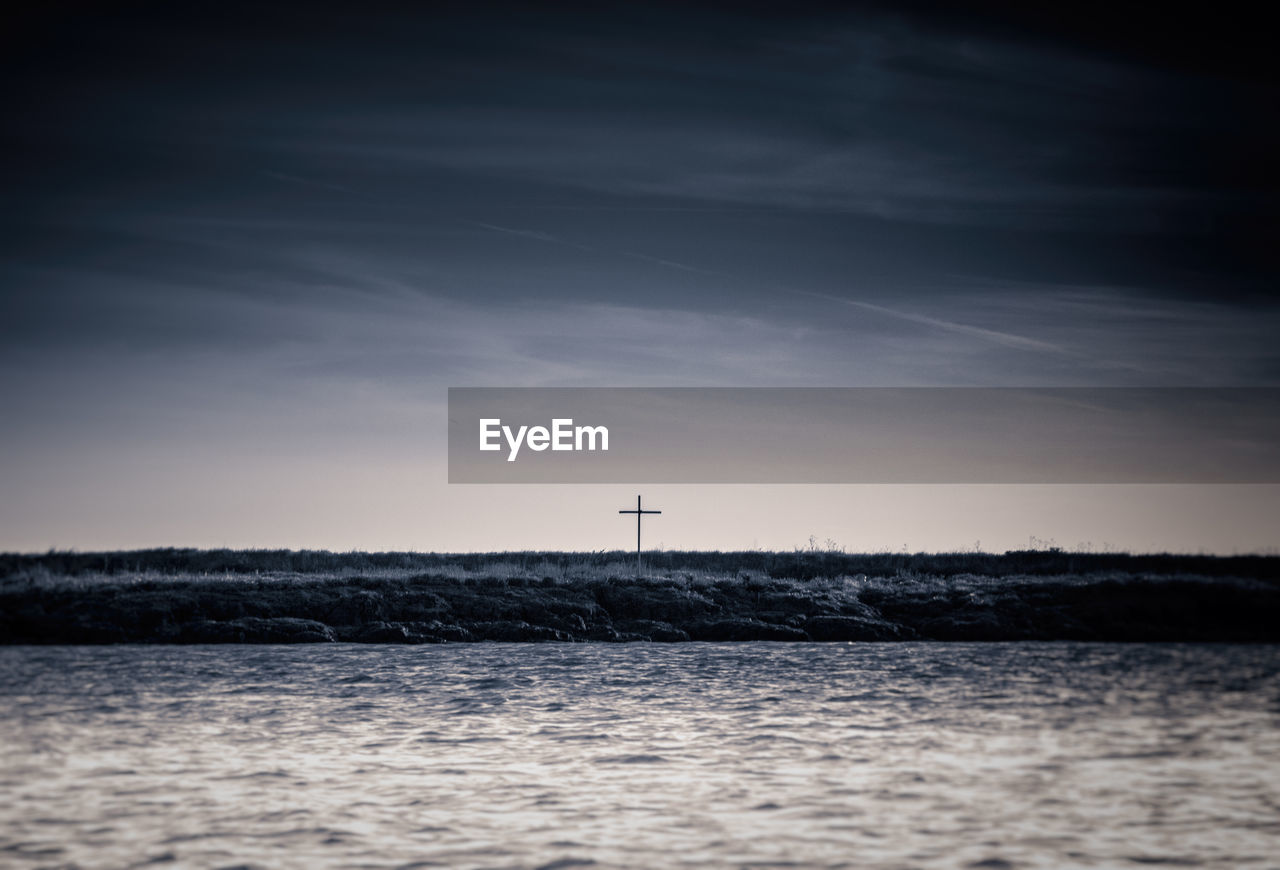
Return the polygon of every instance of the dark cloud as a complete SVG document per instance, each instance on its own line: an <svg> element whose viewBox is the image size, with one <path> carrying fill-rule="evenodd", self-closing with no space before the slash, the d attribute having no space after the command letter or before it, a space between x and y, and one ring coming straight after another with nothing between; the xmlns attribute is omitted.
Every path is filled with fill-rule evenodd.
<svg viewBox="0 0 1280 870"><path fill-rule="evenodd" d="M432 4L428 7L222 4L42 5L8 21L0 63L6 116L0 132L0 398L18 424L3 437L6 476L20 466L29 480L66 458L200 442L208 475L248 454L287 477L295 443L319 444L331 428L343 448L421 417L446 385L1082 385L1275 384L1277 194L1275 92L1260 25L1226 12L1202 19L1165 9L1160 19L925 4L650 5ZM415 455L424 436L406 431L395 455Z"/></svg>
<svg viewBox="0 0 1280 870"><path fill-rule="evenodd" d="M799 8L784 16L745 9L620 7L588 15L572 9L439 10L378 15L325 6L284 11L232 5L214 12L145 7L140 14L81 13L45 20L25 52L10 62L14 109L7 133L11 219L30 233L29 219L91 215L107 223L137 212L251 218L306 215L388 227L456 216L503 225L491 212L512 207L718 208L860 216L886 223L900 249L928 245L933 226L997 230L986 268L999 272L1002 248L1031 244L1120 277L1148 268L1152 286L1214 281L1213 291L1255 295L1270 277L1261 253L1274 236L1275 204L1271 155L1280 142L1265 99L1271 92L1249 75L1190 62L1167 35L1089 38L1075 20L1055 35L1032 15L960 16L931 10ZM737 230L714 222L702 232L712 246ZM663 244L662 221L651 214L643 235ZM1035 279L1053 278L1058 264L1044 256ZM528 232L559 233L554 215Z"/></svg>

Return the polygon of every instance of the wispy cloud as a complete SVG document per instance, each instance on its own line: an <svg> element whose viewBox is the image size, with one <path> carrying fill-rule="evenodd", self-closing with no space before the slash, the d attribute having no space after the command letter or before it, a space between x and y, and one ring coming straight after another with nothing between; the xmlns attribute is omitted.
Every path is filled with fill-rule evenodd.
<svg viewBox="0 0 1280 870"><path fill-rule="evenodd" d="M721 277L732 277L727 273L717 270L707 269L632 251L618 251L620 255L656 264L664 267L697 274Z"/></svg>
<svg viewBox="0 0 1280 870"><path fill-rule="evenodd" d="M955 333L1012 348L1072 356L1072 351L1052 343L1020 335L893 308L861 301L801 290L791 290L790 292L839 304Z"/></svg>
<svg viewBox="0 0 1280 870"><path fill-rule="evenodd" d="M644 261L672 269L698 274L723 277L730 277L727 273L695 266L634 251L620 250L603 250L595 246L577 243L549 233L532 230L511 228L478 221L465 220L464 223L485 229L524 238L577 249L582 251L593 252L601 251L608 254Z"/></svg>
<svg viewBox="0 0 1280 870"><path fill-rule="evenodd" d="M872 18L821 33L801 30L717 58L673 57L661 63L624 46L608 46L610 72L599 87L617 89L619 103L596 105L577 83L548 75L546 103L524 109L486 105L423 107L369 106L356 126L319 115L297 117L295 136L286 133L271 144L283 152L358 165L394 165L410 172L438 168L642 199L608 208L773 208L838 211L894 219L958 225L1120 229L1162 233L1209 211L1236 208L1243 191L1184 166L1196 156L1181 150L1179 128L1196 123L1165 111L1169 101L1194 99L1200 116L1223 114L1205 84L1179 75L1044 46L1035 49L993 37L955 37ZM554 48L564 56L598 62L602 48L593 41L561 35ZM632 76L648 74L660 109L633 107ZM773 63L762 67L749 49L769 50ZM719 95L716 112L705 111L711 97ZM538 208L577 208L582 205L543 205Z"/></svg>
<svg viewBox="0 0 1280 870"><path fill-rule="evenodd" d="M543 242L577 248L583 250L591 250L590 247L566 241L551 234L539 231L506 227L478 221L468 220L462 220L463 223L491 231Z"/></svg>

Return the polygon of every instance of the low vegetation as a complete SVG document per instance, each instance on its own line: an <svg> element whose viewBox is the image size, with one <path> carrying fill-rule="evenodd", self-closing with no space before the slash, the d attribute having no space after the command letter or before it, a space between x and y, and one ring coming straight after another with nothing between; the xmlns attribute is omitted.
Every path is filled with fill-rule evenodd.
<svg viewBox="0 0 1280 870"><path fill-rule="evenodd" d="M144 551L0 556L0 643L68 643L357 642L793 640L805 641L971 640L1280 641L1280 558L1142 555L1034 550L996 554L852 554L814 550L727 553L665 552L646 555L644 577L635 577L635 564L625 552L452 554L161 549Z"/></svg>

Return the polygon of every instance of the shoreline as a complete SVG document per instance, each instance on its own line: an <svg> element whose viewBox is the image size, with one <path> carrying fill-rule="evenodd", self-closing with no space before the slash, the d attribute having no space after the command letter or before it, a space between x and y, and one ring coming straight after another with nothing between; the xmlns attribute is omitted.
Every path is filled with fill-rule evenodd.
<svg viewBox="0 0 1280 870"><path fill-rule="evenodd" d="M712 574L674 569L663 576L629 579L588 566L556 576L457 570L450 573L388 568L338 575L333 570L206 574L149 572L105 574L10 571L0 582L0 644L205 643L355 642L360 643L722 641L1127 641L1280 642L1280 582L1273 576L1276 559L1266 557L1258 577L1176 572L1176 558L1167 573L1109 571L1088 573L928 574L906 571L883 575L839 574L798 579L743 572Z"/></svg>

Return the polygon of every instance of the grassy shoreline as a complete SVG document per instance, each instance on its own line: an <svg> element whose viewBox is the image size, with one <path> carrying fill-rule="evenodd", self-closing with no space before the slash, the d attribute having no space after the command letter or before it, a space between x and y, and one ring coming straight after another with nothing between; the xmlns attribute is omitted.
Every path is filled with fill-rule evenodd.
<svg viewBox="0 0 1280 870"><path fill-rule="evenodd" d="M626 553L503 553L499 554L331 553L319 551L163 549L127 552L0 555L0 644L291 642L429 643L491 641L716 641L1059 640L1280 642L1280 558L1070 553L1054 550L991 554L848 554L817 551L725 553L656 553L646 557L646 576L637 579Z"/></svg>
<svg viewBox="0 0 1280 870"><path fill-rule="evenodd" d="M508 574L526 576L634 576L634 551L561 552L557 551L511 551L480 553L381 552L268 549L153 548L127 551L49 551L45 553L0 553L0 580L29 572L50 576L115 575L141 572L180 575L282 572L317 574L329 572L362 573L385 571ZM722 574L766 574L775 578L800 580L845 575L931 574L940 576L970 574L990 576L1080 574L1111 572L1228 576L1280 580L1280 555L1133 554L1125 552L1077 552L1058 548L992 552L915 553L899 552L853 553L813 548L784 551L656 551L644 553L645 573L694 572Z"/></svg>

